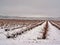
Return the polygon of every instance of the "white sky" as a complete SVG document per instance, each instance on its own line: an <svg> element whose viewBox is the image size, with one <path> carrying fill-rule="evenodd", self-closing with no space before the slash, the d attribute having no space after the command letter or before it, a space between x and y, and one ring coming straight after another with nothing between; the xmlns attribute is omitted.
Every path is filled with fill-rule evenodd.
<svg viewBox="0 0 60 45"><path fill-rule="evenodd" d="M0 15L2 15L6 16L4 15L8 16L6 15L11 16L21 16L24 17L22 16L26 17L24 16L29 17L39 17L43 16L50 17L60 17L60 0L0 0Z"/></svg>

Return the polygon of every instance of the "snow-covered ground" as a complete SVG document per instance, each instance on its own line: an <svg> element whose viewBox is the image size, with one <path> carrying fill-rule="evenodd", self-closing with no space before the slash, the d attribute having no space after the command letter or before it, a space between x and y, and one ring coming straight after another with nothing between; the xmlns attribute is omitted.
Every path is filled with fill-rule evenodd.
<svg viewBox="0 0 60 45"><path fill-rule="evenodd" d="M59 40L60 36L60 29L59 31L56 27L52 26L48 21L48 27L49 25L48 30L47 37L46 38L48 39L40 39L42 38L42 34L44 30L45 29L43 29L46 23L45 21L42 25L38 26L33 29L29 31L27 31L23 34L18 36L17 38L12 38L14 39L10 38L12 39L7 39L5 35L7 33L3 30L5 29L0 29L0 45L60 45L60 38ZM36 38L41 38L39 39Z"/></svg>
<svg viewBox="0 0 60 45"><path fill-rule="evenodd" d="M38 38L42 38L43 34L42 34L44 31L44 29L43 29L46 23L46 21L43 25L39 26L38 26L35 28L31 30L26 32L17 38L17 39L24 40L36 40Z"/></svg>
<svg viewBox="0 0 60 45"><path fill-rule="evenodd" d="M49 25L48 33L47 36L48 34L47 38L51 40L60 40L60 29L59 31L56 27L52 26L48 21Z"/></svg>

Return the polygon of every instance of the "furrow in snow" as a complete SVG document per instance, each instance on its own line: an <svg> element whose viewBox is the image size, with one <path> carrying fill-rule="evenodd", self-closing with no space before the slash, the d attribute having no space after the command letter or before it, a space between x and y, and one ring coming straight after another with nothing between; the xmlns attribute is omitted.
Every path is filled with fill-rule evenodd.
<svg viewBox="0 0 60 45"><path fill-rule="evenodd" d="M46 39L48 30L48 22L47 20L44 28L43 36L42 39Z"/></svg>
<svg viewBox="0 0 60 45"><path fill-rule="evenodd" d="M60 40L60 30L59 30L49 22L48 21L49 26L48 30L48 34L46 35L48 35L47 38L49 39L56 40Z"/></svg>
<svg viewBox="0 0 60 45"><path fill-rule="evenodd" d="M50 21L51 24L56 27L60 30L60 26L55 23L52 21Z"/></svg>
<svg viewBox="0 0 60 45"><path fill-rule="evenodd" d="M30 31L25 32L25 33L20 36L17 37L17 39L24 40L32 40L33 39L34 40L38 38L38 37L42 39L43 34L41 34L45 31L43 29L46 23L45 21L41 26L38 26L33 29Z"/></svg>
<svg viewBox="0 0 60 45"><path fill-rule="evenodd" d="M26 27L26 26L19 29L13 30L15 31L9 31L7 34L8 39L9 38L13 38L17 37L17 36L22 34L27 31L29 31L34 28L42 24L43 23L44 23L44 21L39 23L38 23L35 25L30 25Z"/></svg>

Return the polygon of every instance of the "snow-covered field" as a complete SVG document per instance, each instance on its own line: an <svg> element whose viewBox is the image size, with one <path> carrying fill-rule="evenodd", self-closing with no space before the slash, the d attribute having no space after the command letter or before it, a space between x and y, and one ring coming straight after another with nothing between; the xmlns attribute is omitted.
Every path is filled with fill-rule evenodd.
<svg viewBox="0 0 60 45"><path fill-rule="evenodd" d="M44 31L44 28L46 24L46 20L43 24L36 27L25 32L21 35L19 35L15 38L9 38L5 37L8 35L11 36L12 34L16 34L16 33L21 31L22 30L27 28L25 27L22 28L24 29L20 28L16 29L12 31L13 30L7 31L3 30L6 28L1 29L1 26L0 29L0 45L60 45L60 30L54 26L49 22L48 23L48 30L46 34L46 36L47 34L46 39L42 39Z"/></svg>

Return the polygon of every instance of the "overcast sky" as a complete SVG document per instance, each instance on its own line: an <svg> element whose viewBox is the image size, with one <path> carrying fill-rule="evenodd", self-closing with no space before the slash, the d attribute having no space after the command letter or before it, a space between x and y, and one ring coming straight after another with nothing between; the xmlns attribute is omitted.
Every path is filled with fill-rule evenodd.
<svg viewBox="0 0 60 45"><path fill-rule="evenodd" d="M60 17L60 0L0 0L0 15L4 15L5 17L5 15L12 16L19 16L24 17L22 16L26 17L24 16L29 17L27 16L31 17L35 17L33 16L38 17L44 16L47 17Z"/></svg>

